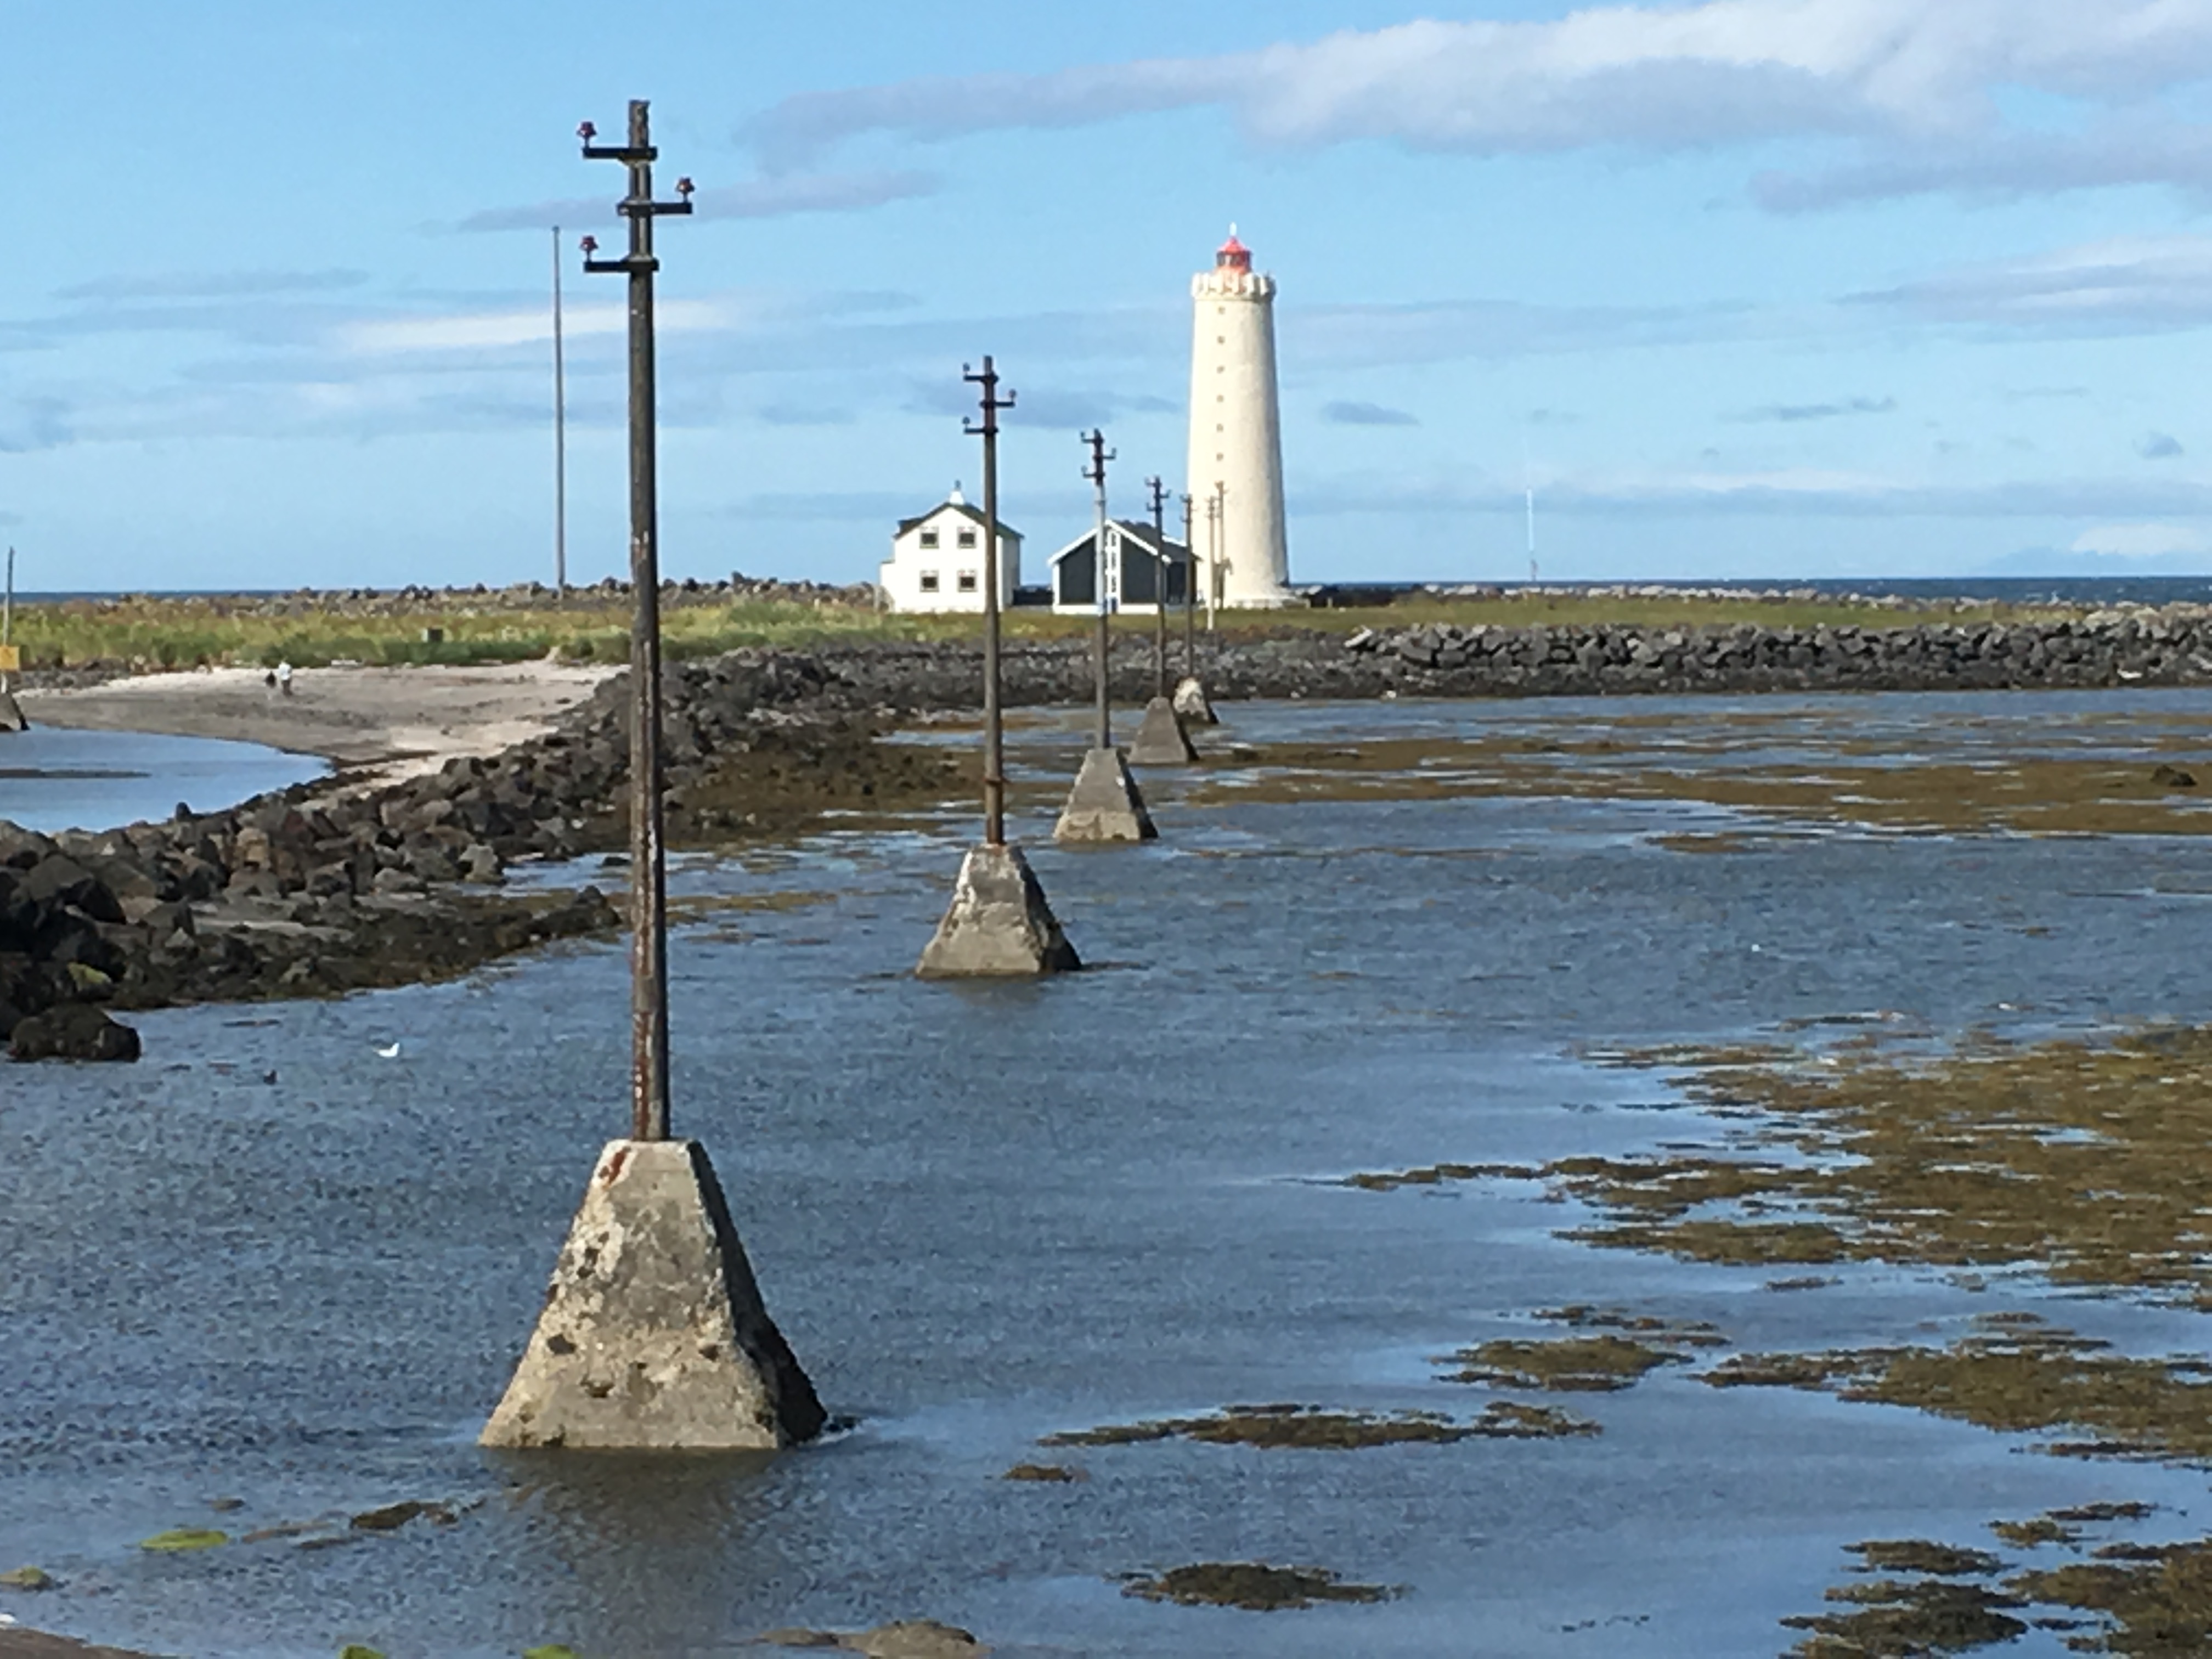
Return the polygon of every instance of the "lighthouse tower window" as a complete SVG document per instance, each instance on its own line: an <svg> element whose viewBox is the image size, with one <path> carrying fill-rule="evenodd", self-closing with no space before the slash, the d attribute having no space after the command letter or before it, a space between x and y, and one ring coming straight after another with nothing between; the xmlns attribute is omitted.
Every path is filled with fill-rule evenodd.
<svg viewBox="0 0 2212 1659"><path fill-rule="evenodd" d="M939 574L934 571L927 571L921 574L919 580L920 591L925 593L937 593L939 590Z"/></svg>
<svg viewBox="0 0 2212 1659"><path fill-rule="evenodd" d="M973 549L977 544L976 533L973 529L963 528L957 532L957 544L961 549Z"/></svg>
<svg viewBox="0 0 2212 1659"><path fill-rule="evenodd" d="M957 591L963 593L972 593L977 591L977 574L971 570L964 570L958 573L957 580Z"/></svg>
<svg viewBox="0 0 2212 1659"><path fill-rule="evenodd" d="M927 550L934 550L939 546L939 532L935 529L923 529L920 533L919 544L921 548Z"/></svg>

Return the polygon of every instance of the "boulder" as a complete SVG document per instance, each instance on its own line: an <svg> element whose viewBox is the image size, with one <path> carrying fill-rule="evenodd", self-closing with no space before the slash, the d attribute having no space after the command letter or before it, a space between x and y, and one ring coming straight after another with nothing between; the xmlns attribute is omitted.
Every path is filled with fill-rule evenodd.
<svg viewBox="0 0 2212 1659"><path fill-rule="evenodd" d="M140 1056L140 1040L135 1030L115 1022L101 1009L84 1003L69 1003L17 1022L10 1036L9 1058L21 1062L55 1059L91 1061L136 1061Z"/></svg>
<svg viewBox="0 0 2212 1659"><path fill-rule="evenodd" d="M75 860L57 852L32 866L19 879L15 888L20 900L48 908L67 905L94 921L113 922L125 920L116 896L94 872Z"/></svg>

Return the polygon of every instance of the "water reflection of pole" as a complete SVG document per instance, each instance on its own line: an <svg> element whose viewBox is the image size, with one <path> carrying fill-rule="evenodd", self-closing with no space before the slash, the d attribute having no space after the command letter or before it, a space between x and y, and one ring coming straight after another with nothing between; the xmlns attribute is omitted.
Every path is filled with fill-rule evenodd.
<svg viewBox="0 0 2212 1659"><path fill-rule="evenodd" d="M1197 566L1194 533L1194 497L1186 491L1182 497L1185 551L1186 555L1184 672L1185 678L1195 678L1195 627Z"/></svg>
<svg viewBox="0 0 2212 1659"><path fill-rule="evenodd" d="M1082 440L1091 449L1091 460L1083 475L1095 486L1096 524L1094 537L1097 629L1095 648L1097 684L1093 748L1103 750L1111 747L1109 690L1110 617L1107 589L1106 532L1107 529L1106 464L1118 455L1106 449L1103 432L1096 428Z"/></svg>
<svg viewBox="0 0 2212 1659"><path fill-rule="evenodd" d="M678 180L677 204L653 201L652 164L658 154L651 142L647 102L629 102L627 143L619 146L595 146L590 122L579 128L585 157L623 162L630 187L617 210L629 221L629 252L619 259L595 259L596 240L584 238L586 272L624 274L629 277L629 456L633 622L630 665L630 867L632 920L633 1139L666 1140L670 1134L663 771L661 745L661 645L658 601L656 404L654 339L653 220L661 215L690 213L690 180Z"/></svg>
<svg viewBox="0 0 2212 1659"><path fill-rule="evenodd" d="M566 478L564 331L560 227L552 227L553 249L552 329L555 392L556 508L556 596L564 602L568 592L566 552Z"/></svg>
<svg viewBox="0 0 2212 1659"><path fill-rule="evenodd" d="M983 356L981 373L970 373L963 364L963 380L980 387L981 422L963 422L965 432L982 439L985 546L983 572L985 580L984 683L985 749L983 781L986 844L994 848L1005 845L1005 793L1001 685L1001 605L997 490L998 411L1015 406L1016 394L1011 388L1003 400L997 397L999 380L991 356Z"/></svg>
<svg viewBox="0 0 2212 1659"><path fill-rule="evenodd" d="M1170 567L1164 531L1165 487L1162 479L1156 475L1146 481L1155 534L1156 696L1165 696L1169 694L1167 576Z"/></svg>

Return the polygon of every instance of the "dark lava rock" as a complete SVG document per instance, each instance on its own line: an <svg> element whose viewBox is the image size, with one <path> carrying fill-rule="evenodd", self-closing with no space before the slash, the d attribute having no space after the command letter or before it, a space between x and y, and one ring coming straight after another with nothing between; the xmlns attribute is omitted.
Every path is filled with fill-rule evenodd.
<svg viewBox="0 0 2212 1659"><path fill-rule="evenodd" d="M29 1061L53 1059L94 1061L136 1061L140 1056L141 1043L137 1031L113 1020L101 1009L88 1003L70 1003L20 1020L12 1031L9 1053L15 1061Z"/></svg>
<svg viewBox="0 0 2212 1659"><path fill-rule="evenodd" d="M2152 782L2167 789L2185 790L2197 787L2197 781L2195 775L2183 769L2169 764L2161 764L2154 768L2151 775Z"/></svg>

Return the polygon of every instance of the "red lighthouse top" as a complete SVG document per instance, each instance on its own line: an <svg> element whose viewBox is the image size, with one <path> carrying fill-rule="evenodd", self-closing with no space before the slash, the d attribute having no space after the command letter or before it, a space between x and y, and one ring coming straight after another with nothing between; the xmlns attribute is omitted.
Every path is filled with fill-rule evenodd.
<svg viewBox="0 0 2212 1659"><path fill-rule="evenodd" d="M1217 268L1249 272L1251 269L1252 253L1238 240L1233 224L1228 240L1217 252Z"/></svg>

